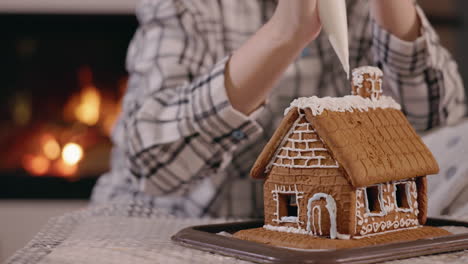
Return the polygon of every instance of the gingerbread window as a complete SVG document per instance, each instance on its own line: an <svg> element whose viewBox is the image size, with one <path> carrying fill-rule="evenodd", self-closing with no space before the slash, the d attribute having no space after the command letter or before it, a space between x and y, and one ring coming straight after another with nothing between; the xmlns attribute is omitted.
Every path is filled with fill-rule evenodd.
<svg viewBox="0 0 468 264"><path fill-rule="evenodd" d="M299 223L300 207L300 199L303 199L304 192L298 190L296 185L275 185L275 189L272 190L273 200L276 204L276 210L273 221L279 223Z"/></svg>
<svg viewBox="0 0 468 264"><path fill-rule="evenodd" d="M371 216L382 216L386 214L385 209L383 204L382 189L381 185L373 185L375 186L370 186L366 188L365 189L365 196L367 209L367 213Z"/></svg>
<svg viewBox="0 0 468 264"><path fill-rule="evenodd" d="M400 183L395 183L394 193L395 197L395 204L397 208L397 210L402 211L406 211L411 209L410 194L410 182L398 182Z"/></svg>
<svg viewBox="0 0 468 264"><path fill-rule="evenodd" d="M297 196L294 194L279 194L279 198L280 204L279 212L280 220L283 222L297 222L298 213L298 209Z"/></svg>

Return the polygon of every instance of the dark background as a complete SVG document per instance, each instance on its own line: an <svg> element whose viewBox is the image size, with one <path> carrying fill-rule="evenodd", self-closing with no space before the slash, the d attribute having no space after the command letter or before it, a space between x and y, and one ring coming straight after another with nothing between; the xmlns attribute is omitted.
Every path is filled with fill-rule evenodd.
<svg viewBox="0 0 468 264"><path fill-rule="evenodd" d="M125 65L126 50L137 26L137 21L134 15L88 14L43 14L5 13L0 15L0 20L2 40L0 42L0 71L1 75L0 112L0 133L9 137L3 143L0 139L0 148L5 149L15 143L11 141L11 134L26 130L38 123L44 123L50 120L55 123L60 122L63 108L69 97L80 90L79 69L85 67L92 71L94 84L101 90L115 97L119 96L116 88L122 77L126 76ZM52 176L31 177L27 172L19 169L0 170L0 198L15 199L21 198L60 199L87 199L99 173L72 180ZM33 112L30 126L20 129L12 129L11 120L11 109L12 99L17 92L28 95L31 99ZM10 154L2 151L0 158L4 159ZM65 126L71 124L59 124Z"/></svg>
<svg viewBox="0 0 468 264"><path fill-rule="evenodd" d="M30 12L0 12L0 32L2 37L0 43L0 74L1 78L0 109L0 148L7 149L2 143L1 138L17 131L11 129L10 111L12 96L19 92L28 94L32 99L33 116L31 122L43 122L47 120L60 120L61 111L70 96L80 90L78 69L88 67L93 72L93 81L99 89L115 97L120 96L116 88L122 77L126 76L125 65L126 50L138 24L132 9L125 13L81 11L78 14L72 10L45 12L42 9L40 13ZM62 178L49 176L33 177L21 169L0 170L0 198L7 199L42 199L46 198L59 199L85 199L89 197L91 189L100 173L98 172L71 180ZM460 66L460 70L466 83L468 79L468 2L463 0L419 0L420 3L438 32L444 45L449 49ZM4 152L0 154L1 160L10 154Z"/></svg>

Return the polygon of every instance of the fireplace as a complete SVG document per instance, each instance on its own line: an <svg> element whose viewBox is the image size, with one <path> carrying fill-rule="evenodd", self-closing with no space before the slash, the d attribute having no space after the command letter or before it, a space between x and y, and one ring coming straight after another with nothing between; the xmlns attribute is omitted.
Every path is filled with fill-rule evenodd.
<svg viewBox="0 0 468 264"><path fill-rule="evenodd" d="M127 74L124 67L127 47L137 25L134 15L88 14L12 14L2 13L0 17L0 23L3 27L0 45L2 93L0 93L0 145L3 149L0 153L0 198L87 198L98 176L108 169L111 144L109 136L113 126L120 112L120 103L126 88Z"/></svg>
<svg viewBox="0 0 468 264"><path fill-rule="evenodd" d="M111 144L109 137L113 125L119 113L121 98L126 88L127 74L124 67L126 51L137 24L133 9L136 0L90 1L16 0L0 2L0 21L2 36L0 43L1 72L0 116L0 198L87 198L98 176L108 169ZM467 56L460 47L465 47L467 37L462 25L467 16L458 11L456 3L465 1L448 0L444 6L433 0L421 0L420 2L441 35L443 42L453 53L462 66L468 61ZM466 81L468 67L461 67Z"/></svg>

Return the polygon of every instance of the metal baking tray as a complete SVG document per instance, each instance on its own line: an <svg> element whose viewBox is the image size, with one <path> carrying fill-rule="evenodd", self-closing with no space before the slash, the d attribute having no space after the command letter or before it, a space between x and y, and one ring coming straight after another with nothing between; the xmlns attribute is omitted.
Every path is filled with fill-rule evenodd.
<svg viewBox="0 0 468 264"><path fill-rule="evenodd" d="M312 264L331 263L373 263L415 257L425 255L457 251L468 249L468 233L404 242L348 249L324 250L317 251L288 249L264 244L241 240L228 236L217 234L221 232L227 232L232 234L240 230L253 228L257 228L263 226L263 220L256 221L239 222L209 225L195 226L186 228L180 231L172 237L172 240L181 245L204 251L232 257L239 259L260 263L308 263ZM457 226L468 227L468 222L464 222L442 219L429 218L426 225L433 226Z"/></svg>

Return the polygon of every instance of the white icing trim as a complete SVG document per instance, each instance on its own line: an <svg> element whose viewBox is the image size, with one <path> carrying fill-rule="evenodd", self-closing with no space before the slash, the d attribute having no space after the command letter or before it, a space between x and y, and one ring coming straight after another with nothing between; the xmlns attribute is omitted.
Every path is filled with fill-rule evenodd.
<svg viewBox="0 0 468 264"><path fill-rule="evenodd" d="M363 189L365 196L366 212L364 215L364 217L371 216L383 216L387 215L387 212L383 202L383 195L382 184L377 184L377 185L367 186L369 187L364 187ZM370 212L369 206L369 202L367 194L367 188L371 187L375 187L376 186L378 187L378 199L381 211L378 213L374 213Z"/></svg>
<svg viewBox="0 0 468 264"><path fill-rule="evenodd" d="M367 74L368 74L379 80L371 79L366 79L371 82L371 89L367 91L367 92L371 94L371 99L376 100L382 93L382 81L381 77L383 76L383 73L379 68L370 66L365 66L354 69L352 72L352 79L353 85L357 87L357 94L359 94L361 89L363 88L364 76L362 75ZM376 89L376 82L377 80L380 84L381 89L379 90ZM353 93L353 95L357 95L355 94Z"/></svg>
<svg viewBox="0 0 468 264"><path fill-rule="evenodd" d="M316 116L322 114L324 110L327 110L335 112L350 112L359 111L363 112L372 109L380 108L384 109L389 108L401 110L401 106L395 101L390 97L385 96L381 96L378 100L366 98L359 96L348 95L350 96L338 97L328 97L320 98L315 96L311 97L303 97L295 99L291 104L285 111L285 115L290 111L295 108L302 109L310 109L315 117Z"/></svg>
<svg viewBox="0 0 468 264"><path fill-rule="evenodd" d="M311 235L312 233L300 228L284 226L277 226L269 225L265 225L262 227L268 230L290 233L301 234L307 235Z"/></svg>
<svg viewBox="0 0 468 264"><path fill-rule="evenodd" d="M412 207L414 211L413 212L417 217L419 214L419 210L417 198L418 198L418 189L415 181L413 180L412 179L411 186L412 190L411 192L413 200Z"/></svg>
<svg viewBox="0 0 468 264"><path fill-rule="evenodd" d="M271 231L276 231L281 232L298 234L309 235L313 236L318 237L311 232L303 229L294 227L282 226L264 225L263 228L264 228ZM337 233L337 238L340 239L344 240L348 240L352 237L349 235Z"/></svg>
<svg viewBox="0 0 468 264"><path fill-rule="evenodd" d="M312 213L312 221L314 221L314 211L318 211L319 215L319 223L320 235L322 235L321 226L321 208L318 206L314 206L312 210L312 202L317 201L323 198L326 199L326 207L329 213L331 226L330 229L330 239L350 239L350 235L343 234L337 233L336 222L336 205L335 201L332 196L327 194L321 193L316 193L313 197L308 200L307 209L308 207L307 215L308 221L306 230L300 227L299 222L297 227L283 226L264 225L263 227L268 230L291 233L304 234L308 235L317 236L317 230L315 230L315 223L312 223L314 230L312 231L310 226L311 220L311 211ZM271 191L278 202L278 187L279 186L275 185L275 190ZM289 190L286 190L286 186L282 186L284 191L287 193L293 193L293 191L289 186ZM280 220L278 216L278 205L275 215L276 215L278 220ZM273 222L277 222L274 218ZM298 203L298 209L299 207L299 201Z"/></svg>
<svg viewBox="0 0 468 264"><path fill-rule="evenodd" d="M390 230L401 230L405 228L415 226L419 226L419 222L418 219L406 218L408 219L400 218L399 220L397 216L395 221L390 221L392 220L384 221L386 220L380 221L375 221L366 225L363 225L361 231L358 233L362 236L364 236L368 234L382 234L387 230L385 229L393 228ZM378 230L380 229L381 231Z"/></svg>
<svg viewBox="0 0 468 264"><path fill-rule="evenodd" d="M355 209L354 234L358 233L357 232L357 227L358 225L362 225L364 222L364 220L361 214L361 212L360 208L364 207L360 201L362 194L362 190L360 189L356 189L355 194L356 192L356 204Z"/></svg>
<svg viewBox="0 0 468 264"><path fill-rule="evenodd" d="M371 237L388 233L396 232L405 230L416 229L422 227L421 225L416 225L418 226L415 226L404 228L389 230L381 232L375 233L359 236L353 236L353 239L361 239L369 237Z"/></svg>
<svg viewBox="0 0 468 264"><path fill-rule="evenodd" d="M355 74L353 70L352 77L352 81L353 85L358 87L358 89L362 88L364 80L364 78L362 74ZM357 95L355 94L354 94L352 95Z"/></svg>
<svg viewBox="0 0 468 264"><path fill-rule="evenodd" d="M387 195L385 199L383 199L384 206L387 213L391 212L395 210L395 206L394 201L390 198L393 198L393 192L392 195L388 196ZM382 184L382 191L385 193L390 193L390 191L391 183L384 183L386 184Z"/></svg>
<svg viewBox="0 0 468 264"><path fill-rule="evenodd" d="M318 205L317 205L312 208L312 219L313 233L316 234L322 235L321 220L321 207ZM317 211L318 215L318 233L315 226L315 211Z"/></svg>
<svg viewBox="0 0 468 264"><path fill-rule="evenodd" d="M365 205L367 203L363 193L365 192L365 188L358 188L356 191L356 204L355 223L354 232L356 235L358 227L360 228L359 234L362 236L376 234L382 234L388 231L394 230L396 231L415 226L419 226L420 224L417 218L417 213L413 212L407 212L410 213L401 219L399 215L395 215L394 221L382 219L382 216L373 216L369 215L365 211L362 215L362 210L366 211ZM396 211L396 205L395 207L396 200L388 196L388 199L382 200L385 209L388 215L391 212ZM395 199L394 190L390 189L394 182L389 182L382 185L382 191L389 192ZM412 188L417 189L414 180L411 184ZM412 194L414 199L417 194L416 190L413 190ZM417 203L412 203L413 207L417 209ZM364 200L364 203L360 202Z"/></svg>
<svg viewBox="0 0 468 264"><path fill-rule="evenodd" d="M417 216L419 212L418 207L418 193L416 185L416 182L407 180L408 181L402 181L394 182L393 185L393 197L395 205L395 209L397 212L414 213L415 213ZM396 195L397 185L399 185L400 184L405 184L405 187L406 197L408 201L409 208L404 208L398 207L398 205Z"/></svg>
<svg viewBox="0 0 468 264"><path fill-rule="evenodd" d="M284 216L280 218L280 221L284 223L297 223L298 221L298 217L296 216Z"/></svg>
<svg viewBox="0 0 468 264"><path fill-rule="evenodd" d="M301 211L299 199L303 199L304 192L302 192L298 191L296 183L293 190L289 185L287 189L285 185L281 185L279 186L275 184L275 189L271 191L273 196L273 200L276 201L276 210L273 214L276 218L272 219L273 222L280 223L297 223L298 228L299 228L301 223L303 223L299 220L299 216ZM280 219L279 212L279 195L281 194L295 194L296 198L297 210L297 217L293 216L282 216Z"/></svg>
<svg viewBox="0 0 468 264"><path fill-rule="evenodd" d="M383 72L380 69L380 68L372 66L362 66L352 70L353 77L355 75L362 75L366 74L375 75L381 77L383 76Z"/></svg>
<svg viewBox="0 0 468 264"><path fill-rule="evenodd" d="M307 211L307 218L308 218L306 230L312 233L311 226L311 216L312 218L312 223L314 230L313 235L317 235L315 228L314 221L314 210L316 207L315 205L312 209L312 203L321 199L326 199L326 207L329 213L330 219L330 238L333 239L339 238L340 239L347 237L341 234L337 231L336 214L336 203L334 199L331 195L323 193L316 193L308 200ZM320 209L318 213L321 213ZM319 217L319 221L322 219ZM319 230L321 227L319 224Z"/></svg>
<svg viewBox="0 0 468 264"><path fill-rule="evenodd" d="M348 234L342 234L338 232L337 233L337 238L341 240L348 240L352 237Z"/></svg>
<svg viewBox="0 0 468 264"><path fill-rule="evenodd" d="M393 183L394 189L393 194L392 194L394 199L395 209L398 212L413 212L414 208L413 209L412 199L412 195L413 195L410 189L411 189L412 182L408 181L400 181L399 182L395 182ZM405 185L405 189L407 201L409 208L404 208L398 207L397 199L396 194L397 189L397 185L402 185L404 184ZM417 198L417 194L416 192L416 196Z"/></svg>
<svg viewBox="0 0 468 264"><path fill-rule="evenodd" d="M323 165L322 160L327 158L324 156L316 155L316 152L323 151L328 153L328 149L324 148L309 148L308 146L304 149L296 148L296 143L321 142L323 143L319 136L317 134L317 139L303 139L303 133L316 133L309 123L298 123L304 118L304 114L300 114L298 118L282 141L266 168L266 173L270 170L272 166L276 166L280 167L291 168L311 169L316 168L339 168L338 161L334 160L335 164L329 165ZM303 160L305 161L303 165L294 164L294 160ZM293 139L289 137L293 134L299 134L299 139ZM313 156L304 156L300 154L305 152L311 152ZM297 156L290 156L288 152L293 151L298 153ZM286 151L286 155L278 155L282 150ZM287 147L285 146L287 142L291 143L293 147ZM291 164L285 164L283 160L289 160ZM312 161L317 161L317 164L311 164ZM303 128L307 128L304 130L298 130L298 128Z"/></svg>
<svg viewBox="0 0 468 264"><path fill-rule="evenodd" d="M282 141L272 157L269 163L266 167L265 169L265 173L269 172L274 163L275 160L278 155L281 151L282 150L281 146L285 146L286 145L286 141L288 140L290 136L293 132L300 121L302 116L300 114L299 116L295 121L288 132L282 140Z"/></svg>

